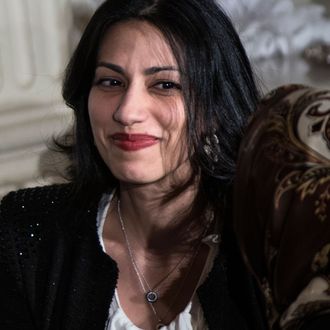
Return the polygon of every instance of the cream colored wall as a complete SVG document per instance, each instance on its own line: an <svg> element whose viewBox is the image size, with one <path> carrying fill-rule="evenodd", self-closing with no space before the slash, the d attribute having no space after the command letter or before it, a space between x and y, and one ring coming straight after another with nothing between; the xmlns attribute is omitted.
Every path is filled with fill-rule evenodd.
<svg viewBox="0 0 330 330"><path fill-rule="evenodd" d="M69 55L70 30L72 26L72 14L68 0L1 0L0 23L0 180L0 195L11 189L42 183L44 181L39 177L40 161L40 155L47 151L46 143L52 134L57 133L67 125L70 119L60 96L60 87L63 71Z"/></svg>

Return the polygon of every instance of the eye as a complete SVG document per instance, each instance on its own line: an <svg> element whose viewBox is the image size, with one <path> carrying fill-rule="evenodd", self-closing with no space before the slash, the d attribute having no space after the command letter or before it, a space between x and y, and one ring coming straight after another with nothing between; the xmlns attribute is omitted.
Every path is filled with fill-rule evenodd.
<svg viewBox="0 0 330 330"><path fill-rule="evenodd" d="M155 86L156 88L164 90L176 89L181 90L181 86L180 84L169 81L162 81L155 84Z"/></svg>
<svg viewBox="0 0 330 330"><path fill-rule="evenodd" d="M95 84L102 87L109 88L123 87L124 86L123 82L117 79L111 78L101 78L97 80Z"/></svg>

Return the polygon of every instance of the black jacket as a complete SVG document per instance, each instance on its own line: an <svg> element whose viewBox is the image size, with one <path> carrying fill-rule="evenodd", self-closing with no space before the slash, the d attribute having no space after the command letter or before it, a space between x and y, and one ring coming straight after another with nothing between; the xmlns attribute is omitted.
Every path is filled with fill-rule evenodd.
<svg viewBox="0 0 330 330"><path fill-rule="evenodd" d="M118 270L115 262L103 252L98 239L96 225L96 215L100 196L94 196L87 203L71 196L71 184L64 184L22 190L8 194L1 202L0 227L0 329L44 329L104 329L110 305L115 289L118 276ZM263 322L253 284L242 263L229 235L222 235L226 238L220 246L220 252L209 275L197 292L209 329L224 330L264 329Z"/></svg>

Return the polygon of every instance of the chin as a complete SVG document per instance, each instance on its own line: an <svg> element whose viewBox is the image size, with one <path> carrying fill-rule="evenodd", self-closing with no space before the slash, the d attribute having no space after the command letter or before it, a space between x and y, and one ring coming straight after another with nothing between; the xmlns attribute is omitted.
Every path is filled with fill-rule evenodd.
<svg viewBox="0 0 330 330"><path fill-rule="evenodd" d="M112 166L108 166L112 174L116 177L119 182L124 183L138 185L143 185L157 183L164 183L168 182L171 187L174 182L186 181L183 178L189 177L191 170L190 166L187 166L187 161L173 168L169 168L166 170L163 163L157 163L150 165L150 162L141 162L143 163L136 162L132 163L118 162L111 162Z"/></svg>
<svg viewBox="0 0 330 330"><path fill-rule="evenodd" d="M140 186L153 184L161 182L164 178L164 176L160 177L153 177L147 176L149 177L121 177L116 179L118 179L120 183L128 185L133 185L137 186L142 185Z"/></svg>
<svg viewBox="0 0 330 330"><path fill-rule="evenodd" d="M167 187L170 191L174 185L179 185L186 182L181 176L181 179L179 178L172 171L168 173L165 172L161 173L153 173L152 176L150 172L143 175L123 175L123 174L116 176L120 183L130 185L137 185L135 186L142 185L140 186L147 185L151 185L153 184L158 185L163 189Z"/></svg>
<svg viewBox="0 0 330 330"><path fill-rule="evenodd" d="M112 174L122 183L126 183L138 185L149 184L155 182L157 182L161 180L166 176L164 172L155 171L151 169L147 169L145 168L142 170L137 170L139 169L135 168L132 170L126 170L123 168L119 169L111 169Z"/></svg>

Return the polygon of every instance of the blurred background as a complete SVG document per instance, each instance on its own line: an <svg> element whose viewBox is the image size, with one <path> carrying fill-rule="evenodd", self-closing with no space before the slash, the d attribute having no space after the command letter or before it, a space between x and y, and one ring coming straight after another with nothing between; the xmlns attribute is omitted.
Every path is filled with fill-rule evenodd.
<svg viewBox="0 0 330 330"><path fill-rule="evenodd" d="M86 23L101 0L0 0L1 7L0 14L0 197L10 190L31 186L63 181L60 174L65 166L65 160L57 153L50 149L52 137L64 134L72 123L71 111L63 103L61 96L61 83L65 67ZM233 21L240 35L255 70L260 88L266 92L279 85L290 83L298 83L330 88L330 0L218 0Z"/></svg>

